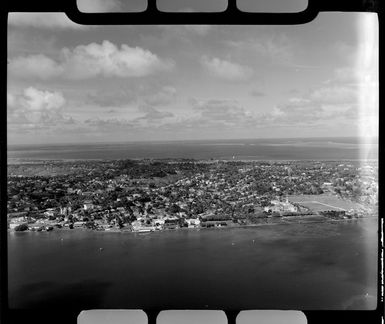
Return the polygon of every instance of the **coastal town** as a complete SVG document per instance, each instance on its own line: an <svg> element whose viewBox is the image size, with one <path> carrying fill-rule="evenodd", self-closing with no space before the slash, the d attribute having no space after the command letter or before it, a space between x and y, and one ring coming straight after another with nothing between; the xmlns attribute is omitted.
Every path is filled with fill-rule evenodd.
<svg viewBox="0 0 385 324"><path fill-rule="evenodd" d="M222 228L275 223L287 223L307 220L320 221L353 219L377 216L378 172L377 161L271 161L237 161L174 159L144 159L138 160L29 161L8 165L8 227L10 231L29 231L76 230L147 232L180 229Z"/></svg>

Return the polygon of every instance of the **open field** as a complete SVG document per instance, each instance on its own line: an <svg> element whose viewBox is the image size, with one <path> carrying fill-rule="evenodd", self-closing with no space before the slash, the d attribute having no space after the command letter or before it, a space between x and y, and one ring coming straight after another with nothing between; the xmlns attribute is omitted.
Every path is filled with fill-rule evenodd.
<svg viewBox="0 0 385 324"><path fill-rule="evenodd" d="M297 203L314 211L317 212L333 210L337 211L363 208L363 206L358 203L347 200L344 200L334 196L322 194L323 195L301 195L289 196L288 198L290 202Z"/></svg>

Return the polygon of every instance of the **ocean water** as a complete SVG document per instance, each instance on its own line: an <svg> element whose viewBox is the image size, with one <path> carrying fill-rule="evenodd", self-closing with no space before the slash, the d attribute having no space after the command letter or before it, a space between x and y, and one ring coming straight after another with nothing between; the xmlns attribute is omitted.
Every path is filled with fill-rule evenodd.
<svg viewBox="0 0 385 324"><path fill-rule="evenodd" d="M302 310L337 309L372 309L376 308L377 282L377 219L370 218L351 221L266 226L211 230L185 230L169 231L146 234L73 231L8 233L9 269L9 301L11 309L25 309L96 308L172 308L221 309L225 308L246 309L298 309Z"/></svg>
<svg viewBox="0 0 385 324"><path fill-rule="evenodd" d="M151 142L121 143L41 145L8 145L8 162L26 159L33 160L92 159L161 158L221 159L248 160L335 160L378 159L378 143L361 143L357 138L311 138L309 139L272 139L226 140Z"/></svg>

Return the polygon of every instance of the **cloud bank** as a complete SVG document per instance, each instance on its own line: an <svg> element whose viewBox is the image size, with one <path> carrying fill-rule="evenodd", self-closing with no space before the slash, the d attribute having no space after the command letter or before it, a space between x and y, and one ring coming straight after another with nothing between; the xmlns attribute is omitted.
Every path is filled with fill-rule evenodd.
<svg viewBox="0 0 385 324"><path fill-rule="evenodd" d="M201 63L203 67L207 69L210 74L216 77L227 80L232 81L248 80L253 74L253 70L249 67L214 57L211 58L207 56L202 56Z"/></svg>
<svg viewBox="0 0 385 324"><path fill-rule="evenodd" d="M59 123L68 123L74 121L70 118L63 117L62 110L66 103L66 101L62 93L57 91L52 91L42 90L32 87L28 87L23 90L22 93L8 93L7 98L8 114L8 125L11 126L18 125L23 127L20 128L38 128L55 126Z"/></svg>
<svg viewBox="0 0 385 324"><path fill-rule="evenodd" d="M87 79L97 77L119 77L123 78L136 77L141 77L149 75L159 71L172 69L173 62L161 60L157 55L139 47L131 47L123 43L120 48L109 41L105 40L101 44L93 43L86 45L79 45L73 49L63 48L60 53L60 59L56 61L42 54L36 55L22 56L11 59L8 68L9 73L20 78L32 78L47 79L58 77L68 79Z"/></svg>

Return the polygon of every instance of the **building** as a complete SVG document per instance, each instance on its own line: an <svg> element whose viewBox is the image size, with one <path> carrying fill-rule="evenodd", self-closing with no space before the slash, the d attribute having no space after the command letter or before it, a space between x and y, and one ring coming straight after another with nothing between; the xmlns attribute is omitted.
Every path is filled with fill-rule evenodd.
<svg viewBox="0 0 385 324"><path fill-rule="evenodd" d="M84 200L83 209L86 210L90 210L94 208L94 206L92 202L93 201L87 200L85 202Z"/></svg>
<svg viewBox="0 0 385 324"><path fill-rule="evenodd" d="M298 208L289 202L287 198L286 201L274 200L271 201L269 206L265 207L264 210L265 212L272 213L278 213L280 214L289 212L290 213L298 212Z"/></svg>
<svg viewBox="0 0 385 324"><path fill-rule="evenodd" d="M188 223L188 228L195 228L200 226L200 220L198 219L194 219L190 218L192 219L186 219L187 225Z"/></svg>
<svg viewBox="0 0 385 324"><path fill-rule="evenodd" d="M87 222L81 221L76 221L78 222L74 222L74 224L73 224L75 228L77 228L84 227L86 223Z"/></svg>
<svg viewBox="0 0 385 324"><path fill-rule="evenodd" d="M131 223L133 233L134 232L151 232L156 230L156 227L154 226L150 226L142 224L140 221L135 221Z"/></svg>
<svg viewBox="0 0 385 324"><path fill-rule="evenodd" d="M228 220L210 220L208 221L202 221L200 225L202 226L200 227L208 227L206 228L213 227L221 227L228 226L232 224L232 221Z"/></svg>
<svg viewBox="0 0 385 324"><path fill-rule="evenodd" d="M164 219L164 223L163 228L166 229L174 229L179 228L179 219L176 217L167 217L165 218Z"/></svg>

